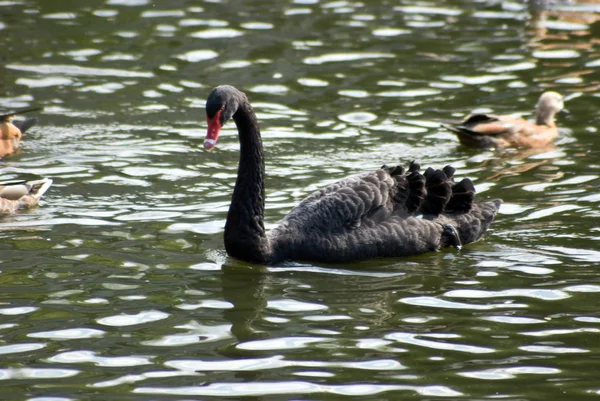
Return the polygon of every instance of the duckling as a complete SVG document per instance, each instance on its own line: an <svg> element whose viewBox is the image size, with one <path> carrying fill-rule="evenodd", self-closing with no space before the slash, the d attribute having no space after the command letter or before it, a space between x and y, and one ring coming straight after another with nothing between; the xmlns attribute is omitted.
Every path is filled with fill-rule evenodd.
<svg viewBox="0 0 600 401"><path fill-rule="evenodd" d="M19 122L12 122L16 115L28 112L40 110L43 108L39 107L26 107L28 108L23 108L5 111L0 111L0 157L3 157L15 151L19 146L22 135L37 122L37 118L31 117Z"/></svg>
<svg viewBox="0 0 600 401"><path fill-rule="evenodd" d="M38 204L39 200L52 184L53 180L48 178L44 178L39 180L25 181L12 181L0 182L0 216L8 215L14 213L19 209L32 207Z"/></svg>
<svg viewBox="0 0 600 401"><path fill-rule="evenodd" d="M564 99L558 92L548 91L541 95L536 106L536 122L532 123L522 118L508 115L478 114L468 115L460 124L442 124L443 127L457 134L459 140L463 145L480 148L506 148L510 147L527 148L542 148L547 146L557 138L559 133L554 120L555 114L564 109Z"/></svg>

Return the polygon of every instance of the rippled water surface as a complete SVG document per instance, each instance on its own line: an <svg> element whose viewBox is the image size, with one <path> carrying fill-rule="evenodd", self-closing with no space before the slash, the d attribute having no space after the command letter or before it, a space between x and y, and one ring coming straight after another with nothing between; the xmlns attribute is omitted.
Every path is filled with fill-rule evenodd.
<svg viewBox="0 0 600 401"><path fill-rule="evenodd" d="M514 400L595 399L599 394L600 273L598 267L600 156L599 126L600 4L590 1L521 2L482 0L412 1L185 1L113 0L65 1L17 0L0 2L0 108L45 105L37 126L25 135L20 152L0 159L1 179L48 176L55 182L38 208L0 219L0 399L49 401L84 400L315 399L426 400L441 398L475 400L494 398ZM332 266L293 263L267 268L238 262L224 255L222 233L239 155L234 124L227 125L213 153L203 152L204 102L211 88L219 84L232 84L246 91L261 121L267 160L267 224L273 225L298 201L320 186L355 173L417 158L422 165L440 167L450 163L476 183L479 199L504 198L505 204L484 240L464 248L408 258ZM548 88L565 94L570 114L558 116L561 135L555 146L536 152L480 152L464 148L438 125L474 110L531 115L539 94Z"/></svg>

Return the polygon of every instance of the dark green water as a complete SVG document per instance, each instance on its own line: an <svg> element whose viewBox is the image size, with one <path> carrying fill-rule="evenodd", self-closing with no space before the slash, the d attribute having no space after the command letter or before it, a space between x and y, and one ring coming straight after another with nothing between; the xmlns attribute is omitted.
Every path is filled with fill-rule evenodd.
<svg viewBox="0 0 600 401"><path fill-rule="evenodd" d="M39 126L26 134L21 152L0 160L1 179L48 176L56 182L38 208L0 220L0 400L200 400L210 399L299 400L373 400L490 399L523 400L596 399L600 393L600 274L598 267L600 156L599 123L600 5L582 2L552 2L546 7L507 1L244 1L150 1L146 0L68 1L0 1L0 108L44 104ZM246 91L261 120L267 159L267 222L274 225L295 203L320 186L355 173L416 159L424 166L455 165L458 175L474 179L480 199L504 198L504 207L484 239L461 250L333 267L295 263L267 268L248 265L225 257L221 235L240 155L233 123L226 127L213 153L201 150L206 128L203 104L212 86L232 84ZM565 94L570 115L558 117L561 135L555 147L538 153L475 151L461 147L453 136L439 128L439 121L458 118L474 109L531 116L539 94L548 88Z"/></svg>

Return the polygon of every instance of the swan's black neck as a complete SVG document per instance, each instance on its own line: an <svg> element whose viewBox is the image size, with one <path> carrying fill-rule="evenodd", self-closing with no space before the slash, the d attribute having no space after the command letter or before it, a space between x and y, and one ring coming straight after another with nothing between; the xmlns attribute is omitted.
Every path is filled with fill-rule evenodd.
<svg viewBox="0 0 600 401"><path fill-rule="evenodd" d="M252 262L263 263L269 259L271 251L269 241L264 230L264 161L262 143L257 118L248 102L241 103L233 117L239 132L240 156L237 179L235 185L225 227L224 241L226 250L229 255L239 259Z"/></svg>

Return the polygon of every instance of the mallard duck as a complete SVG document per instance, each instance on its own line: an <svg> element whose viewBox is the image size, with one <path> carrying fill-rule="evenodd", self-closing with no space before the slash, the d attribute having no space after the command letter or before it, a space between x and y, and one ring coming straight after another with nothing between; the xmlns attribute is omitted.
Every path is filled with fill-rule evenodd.
<svg viewBox="0 0 600 401"><path fill-rule="evenodd" d="M13 121L16 115L34 111L41 110L41 107L29 107L4 111L0 111L0 157L3 157L15 151L19 146L22 135L37 122L37 118L33 117L29 117L22 121L16 122Z"/></svg>
<svg viewBox="0 0 600 401"><path fill-rule="evenodd" d="M458 138L463 145L480 148L506 148L510 147L527 148L541 148L547 146L556 139L559 133L554 120L555 114L564 109L563 97L557 92L550 91L542 94L539 99L536 108L536 123L530 122L522 118L509 115L477 114L468 115L460 124L442 124L443 127L457 134Z"/></svg>
<svg viewBox="0 0 600 401"><path fill-rule="evenodd" d="M0 216L7 215L15 213L18 209L31 207L37 205L39 200L52 184L53 180L48 178L44 178L39 180L25 181L12 181L0 182Z"/></svg>

